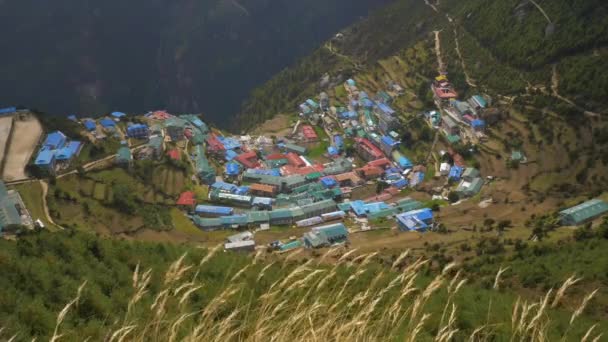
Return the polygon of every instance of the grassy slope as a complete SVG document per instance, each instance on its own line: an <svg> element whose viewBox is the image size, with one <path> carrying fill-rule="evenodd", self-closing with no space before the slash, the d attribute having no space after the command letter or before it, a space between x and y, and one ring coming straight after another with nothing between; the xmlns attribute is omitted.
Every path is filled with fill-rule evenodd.
<svg viewBox="0 0 608 342"><path fill-rule="evenodd" d="M122 325L134 324L135 334L143 333L145 324L154 324L155 310L149 310L155 297L165 289L169 292L162 318L169 324L148 331L145 335L153 340L167 340L174 322L183 314L206 308L211 316L195 315L174 326L181 339L195 327L202 323L205 340L226 340L225 331L236 331L240 339L252 338L253 334L260 334L266 338L276 333L295 340L302 340L311 333L308 320L298 319L298 314L307 314L321 339L334 337L353 338L350 334L380 340L401 340L405 336L412 336L413 328L425 312L431 315L421 329L417 340L429 340L438 333L443 309L450 300L449 283L455 275L454 271L447 272L444 278L423 267L417 271L391 270L372 257L354 264L341 262L334 268L310 262L298 267L299 262L254 261L241 255L218 252L208 261L200 262L206 251L187 247L101 239L89 234L63 232L54 234L43 233L26 237L16 242L0 241L0 270L4 276L0 280L5 296L0 297L0 320L7 325L3 337L19 332L20 339L35 336L46 339L51 335L55 325L55 316L76 294L79 285L87 281L77 305L71 307L59 330L64 335L63 340L82 340L86 335L97 341L109 331L117 331ZM481 325L492 325L482 332L501 341L511 334L511 313L516 297L509 290L486 289L478 285L473 274L472 283L464 285L453 297L457 309L451 329L457 328L456 339L463 339ZM540 321L547 324L548 339L556 339L568 329L569 311L550 309ZM568 340L580 338L594 321L593 316L584 315L578 318L570 331ZM394 280L401 274L416 275L413 287L427 290L429 300L424 300L419 289L398 300L407 288L406 281ZM567 269L580 266L570 258L559 256L561 252L557 249L552 256L565 261L561 266ZM130 313L126 309L137 288L146 289L141 298L135 301ZM421 302L420 312L413 317L405 310L417 300ZM388 313L406 313L402 319L390 325ZM189 255L166 273L168 265L186 251ZM152 271L149 281L143 274L149 267ZM137 277L131 276L138 264L140 270ZM518 266L532 258L527 256L518 264L511 265ZM405 259L405 265L413 265L415 260ZM338 257L328 256L326 260L335 262ZM374 298L378 299L376 306L369 306ZM351 326L345 331L339 331L343 326ZM580 249L583 259L587 251ZM507 275L502 283L510 282ZM278 280L283 282L279 285L272 285ZM221 298L224 302L211 304ZM396 302L398 308L390 310ZM316 301L321 307L312 306ZM603 326L596 333L603 332Z"/></svg>

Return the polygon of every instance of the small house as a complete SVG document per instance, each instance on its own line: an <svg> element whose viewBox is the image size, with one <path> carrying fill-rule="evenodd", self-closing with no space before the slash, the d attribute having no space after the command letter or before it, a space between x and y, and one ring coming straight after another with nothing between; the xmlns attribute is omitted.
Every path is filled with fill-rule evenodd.
<svg viewBox="0 0 608 342"><path fill-rule="evenodd" d="M304 234L303 240L306 247L311 248L316 248L327 247L339 243L343 243L348 241L348 231L345 225L341 223L334 224L318 227L312 228L310 232Z"/></svg>
<svg viewBox="0 0 608 342"><path fill-rule="evenodd" d="M483 185L484 184L483 179L478 177L479 178L474 178L470 180L463 179L458 186L455 191L462 197L470 197L474 196L480 192Z"/></svg>
<svg viewBox="0 0 608 342"><path fill-rule="evenodd" d="M396 216L397 222L400 230L405 231L426 231L432 226L434 219L432 210L428 208L424 208L405 212Z"/></svg>
<svg viewBox="0 0 608 342"><path fill-rule="evenodd" d="M602 200L598 199L592 199L581 204L559 212L561 222L563 225L570 226L580 225L593 220L603 215L608 214L608 204Z"/></svg>
<svg viewBox="0 0 608 342"><path fill-rule="evenodd" d="M131 151L128 147L124 146L123 146L118 149L115 161L117 165L124 167L129 167L132 165L133 159L131 152Z"/></svg>

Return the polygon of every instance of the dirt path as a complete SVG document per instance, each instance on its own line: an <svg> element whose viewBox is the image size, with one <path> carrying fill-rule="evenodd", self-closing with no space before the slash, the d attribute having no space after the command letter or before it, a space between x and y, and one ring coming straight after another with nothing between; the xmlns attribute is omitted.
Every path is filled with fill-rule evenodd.
<svg viewBox="0 0 608 342"><path fill-rule="evenodd" d="M439 11L436 6L432 4L427 0L425 0L425 4L432 8L436 13L439 13Z"/></svg>
<svg viewBox="0 0 608 342"><path fill-rule="evenodd" d="M552 64L551 91L551 95L571 105L584 112L585 115L595 117L599 117L601 114L593 112L585 109L576 104L575 102L559 94L558 90L559 88L559 75L557 71L557 64Z"/></svg>
<svg viewBox="0 0 608 342"><path fill-rule="evenodd" d="M477 87L476 82L469 76L464 59L463 59L459 45L458 34L456 29L454 28L455 49L460 60L462 69L465 76L465 80L469 86L473 87Z"/></svg>
<svg viewBox="0 0 608 342"><path fill-rule="evenodd" d="M441 74L445 72L445 64L443 63L441 51L440 31L433 31L435 39L435 51L437 59L438 66L437 70L439 74Z"/></svg>
<svg viewBox="0 0 608 342"><path fill-rule="evenodd" d="M533 0L529 0L543 15L545 17L549 24L552 24L552 22L548 15L547 14L544 10L537 2Z"/></svg>
<svg viewBox="0 0 608 342"><path fill-rule="evenodd" d="M48 189L48 185L45 181L41 180L39 182L41 186L42 190L42 200L43 208L47 221L62 230L66 229L54 222L51 216L48 208L47 199Z"/></svg>
<svg viewBox="0 0 608 342"><path fill-rule="evenodd" d="M329 52L341 58L346 60L353 65L353 67L357 70L361 70L363 69L362 65L351 57L343 54L336 50L331 43L331 40L324 45L324 46Z"/></svg>

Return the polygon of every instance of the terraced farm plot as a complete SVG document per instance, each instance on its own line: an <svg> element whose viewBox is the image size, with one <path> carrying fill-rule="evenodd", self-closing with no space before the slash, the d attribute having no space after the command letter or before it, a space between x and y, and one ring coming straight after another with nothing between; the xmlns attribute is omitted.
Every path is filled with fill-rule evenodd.
<svg viewBox="0 0 608 342"><path fill-rule="evenodd" d="M93 193L93 198L97 200L102 201L106 199L106 185L101 183L95 183Z"/></svg>

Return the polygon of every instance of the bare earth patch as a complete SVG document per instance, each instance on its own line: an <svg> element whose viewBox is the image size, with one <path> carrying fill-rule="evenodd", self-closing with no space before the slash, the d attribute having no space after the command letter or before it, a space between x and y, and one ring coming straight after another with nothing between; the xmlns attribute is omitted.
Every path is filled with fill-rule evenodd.
<svg viewBox="0 0 608 342"><path fill-rule="evenodd" d="M9 137L12 126L12 116L7 116L9 117L0 117L0 161L2 161L5 155L5 151L7 143L8 137Z"/></svg>
<svg viewBox="0 0 608 342"><path fill-rule="evenodd" d="M252 133L257 135L262 134L272 134L280 136L289 133L293 128L290 124L291 118L287 115L283 114L279 114L273 118L264 122L264 123L256 128Z"/></svg>
<svg viewBox="0 0 608 342"><path fill-rule="evenodd" d="M24 120L15 120L14 123L12 140L6 153L5 166L4 165L3 179L7 181L18 180L27 178L25 172L25 168L35 150L40 138L42 134L42 127L39 121L35 117L31 116Z"/></svg>

